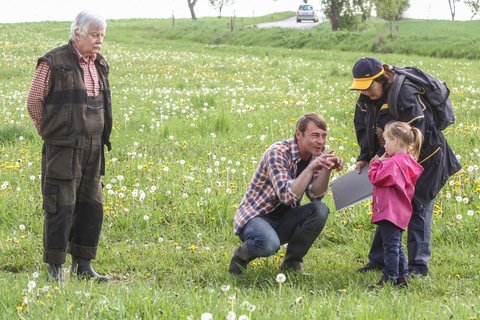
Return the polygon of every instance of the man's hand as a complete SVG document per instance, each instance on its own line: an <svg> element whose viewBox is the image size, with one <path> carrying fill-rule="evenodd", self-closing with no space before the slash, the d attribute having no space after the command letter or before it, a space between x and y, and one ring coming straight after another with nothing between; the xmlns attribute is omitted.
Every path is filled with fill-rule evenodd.
<svg viewBox="0 0 480 320"><path fill-rule="evenodd" d="M357 161L355 171L359 174L361 173L363 168L367 165L367 161L363 160L359 160L361 161Z"/></svg>
<svg viewBox="0 0 480 320"><path fill-rule="evenodd" d="M318 170L323 168L328 170L332 170L335 169L338 171L342 169L344 164L344 160L340 158L335 156L333 151L326 151L328 152L324 153L313 160L310 164L311 168L314 170Z"/></svg>
<svg viewBox="0 0 480 320"><path fill-rule="evenodd" d="M344 160L342 158L338 157L334 157L332 160L334 163L334 167L331 168L334 169L338 171L341 171L343 169L344 165Z"/></svg>

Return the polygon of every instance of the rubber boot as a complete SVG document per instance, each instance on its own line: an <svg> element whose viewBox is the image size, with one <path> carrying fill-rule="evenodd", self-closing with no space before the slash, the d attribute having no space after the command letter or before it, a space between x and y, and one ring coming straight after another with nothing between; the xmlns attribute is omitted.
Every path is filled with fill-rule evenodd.
<svg viewBox="0 0 480 320"><path fill-rule="evenodd" d="M48 278L50 281L59 282L63 282L64 280L62 269L62 265L60 264L48 264L48 271L47 269L48 274Z"/></svg>
<svg viewBox="0 0 480 320"><path fill-rule="evenodd" d="M91 264L91 260L89 259L80 258L72 256L72 266L71 273L74 274L76 273L79 278L84 279L90 280L94 280L98 282L108 282L109 278L106 276L99 275L93 268Z"/></svg>
<svg viewBox="0 0 480 320"><path fill-rule="evenodd" d="M409 287L408 286L408 278L405 276L403 276L398 278L396 283L395 284L396 287L405 288Z"/></svg>
<svg viewBox="0 0 480 320"><path fill-rule="evenodd" d="M247 267L249 262L255 258L251 256L251 255L248 249L248 247L246 243L244 243L238 247L235 251L231 259L231 261L229 267L229 273L233 275L238 275L242 274Z"/></svg>
<svg viewBox="0 0 480 320"><path fill-rule="evenodd" d="M303 258L307 253L319 234L304 229L298 226L294 231L292 236L288 242L288 244L285 256L280 266L281 270L291 270L299 272L304 272Z"/></svg>

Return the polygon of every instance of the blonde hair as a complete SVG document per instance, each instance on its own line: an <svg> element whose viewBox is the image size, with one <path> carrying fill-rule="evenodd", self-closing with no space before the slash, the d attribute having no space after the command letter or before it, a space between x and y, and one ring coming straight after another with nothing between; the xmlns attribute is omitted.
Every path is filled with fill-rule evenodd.
<svg viewBox="0 0 480 320"><path fill-rule="evenodd" d="M400 140L404 144L408 147L408 153L416 160L418 159L423 141L423 136L421 131L417 128L412 126L407 123L398 121L391 121L385 126L384 133L386 135L390 138L396 138Z"/></svg>

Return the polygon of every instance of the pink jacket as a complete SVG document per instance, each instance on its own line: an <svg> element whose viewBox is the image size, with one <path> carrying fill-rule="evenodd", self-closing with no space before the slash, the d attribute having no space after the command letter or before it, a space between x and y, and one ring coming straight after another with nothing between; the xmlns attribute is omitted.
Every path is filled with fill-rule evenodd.
<svg viewBox="0 0 480 320"><path fill-rule="evenodd" d="M383 220L389 221L404 230L406 229L412 214L412 206L411 202L414 194L416 181L423 171L423 167L419 164L409 155L405 153L397 153L396 155L383 161L377 160L371 163L368 173L368 177L374 186L373 195L373 208L372 223L376 223Z"/></svg>

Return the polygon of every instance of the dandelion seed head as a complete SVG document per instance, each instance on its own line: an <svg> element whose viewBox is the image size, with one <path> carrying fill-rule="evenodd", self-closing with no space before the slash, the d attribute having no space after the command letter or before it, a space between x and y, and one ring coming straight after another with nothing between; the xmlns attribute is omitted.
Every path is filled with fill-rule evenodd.
<svg viewBox="0 0 480 320"><path fill-rule="evenodd" d="M19 227L20 230L23 231L25 230L25 225L24 224L20 224Z"/></svg>
<svg viewBox="0 0 480 320"><path fill-rule="evenodd" d="M278 275L277 273L276 280L278 283L282 283L286 281L286 277L285 274L281 273L279 273Z"/></svg>
<svg viewBox="0 0 480 320"><path fill-rule="evenodd" d="M234 311L230 311L227 313L226 320L234 320L236 319L236 315Z"/></svg>
<svg viewBox="0 0 480 320"><path fill-rule="evenodd" d="M230 285L222 285L221 288L222 291L225 292L229 291L230 289Z"/></svg>
<svg viewBox="0 0 480 320"><path fill-rule="evenodd" d="M36 282L32 280L28 282L27 286L29 290L30 291L36 287Z"/></svg>
<svg viewBox="0 0 480 320"><path fill-rule="evenodd" d="M213 319L213 315L210 313L203 313L201 316L201 320L211 320Z"/></svg>
<svg viewBox="0 0 480 320"><path fill-rule="evenodd" d="M462 220L462 215L461 214L457 214L456 217L457 220Z"/></svg>

